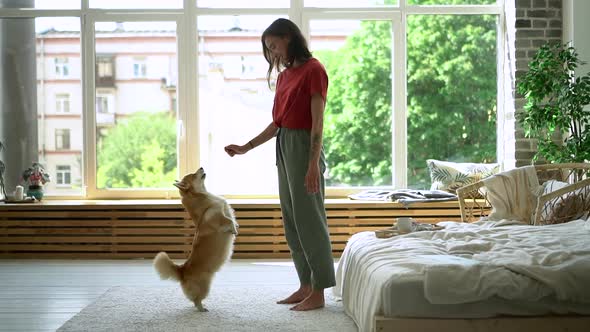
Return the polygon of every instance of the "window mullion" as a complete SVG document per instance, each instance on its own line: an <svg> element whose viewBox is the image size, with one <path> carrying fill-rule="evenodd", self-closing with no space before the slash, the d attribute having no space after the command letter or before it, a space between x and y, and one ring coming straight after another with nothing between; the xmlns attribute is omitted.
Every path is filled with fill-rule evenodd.
<svg viewBox="0 0 590 332"><path fill-rule="evenodd" d="M97 194L96 185L96 173L97 169L96 165L96 134L95 130L96 126L95 105L95 80L94 59L95 49L94 26L94 20L90 19L88 12L83 12L81 19L81 57L82 69L81 73L82 77L81 82L83 94L83 106L82 117L84 126L83 137L83 177L84 189L81 195L87 198L93 198ZM83 0L83 6L88 4L88 0Z"/></svg>

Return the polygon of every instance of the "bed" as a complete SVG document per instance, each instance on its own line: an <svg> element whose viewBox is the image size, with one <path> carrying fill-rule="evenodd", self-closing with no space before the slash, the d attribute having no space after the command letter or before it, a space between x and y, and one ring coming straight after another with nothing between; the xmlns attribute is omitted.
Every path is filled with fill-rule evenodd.
<svg viewBox="0 0 590 332"><path fill-rule="evenodd" d="M333 293L342 300L345 311L356 323L360 331L495 331L590 331L590 266L590 218L586 217L568 222L541 226L528 225L516 220L483 220L471 223L459 222L439 222L443 230L415 232L383 239L376 237L374 232L358 232L349 239L337 267L337 283Z"/></svg>

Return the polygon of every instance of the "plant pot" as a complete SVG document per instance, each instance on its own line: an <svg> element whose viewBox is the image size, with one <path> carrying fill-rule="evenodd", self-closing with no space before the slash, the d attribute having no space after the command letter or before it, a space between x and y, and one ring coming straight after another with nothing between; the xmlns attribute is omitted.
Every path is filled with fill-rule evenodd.
<svg viewBox="0 0 590 332"><path fill-rule="evenodd" d="M27 196L31 197L35 197L36 200L41 201L44 195L43 188L40 186L29 186L28 190L27 191Z"/></svg>

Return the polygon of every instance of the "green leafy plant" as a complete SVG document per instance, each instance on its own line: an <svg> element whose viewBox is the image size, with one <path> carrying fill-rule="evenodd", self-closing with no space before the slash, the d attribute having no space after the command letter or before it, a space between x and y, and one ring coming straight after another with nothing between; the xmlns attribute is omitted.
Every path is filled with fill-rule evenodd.
<svg viewBox="0 0 590 332"><path fill-rule="evenodd" d="M518 115L517 119L525 131L526 137L538 139L538 152L533 159L537 160L541 157L547 161L556 163L571 162L582 162L590 160L590 110L584 107L590 103L590 73L576 77L575 71L578 66L585 63L580 60L574 47L557 43L548 43L542 46L529 64L529 70L517 85L517 91L526 98L526 104L522 113Z"/></svg>

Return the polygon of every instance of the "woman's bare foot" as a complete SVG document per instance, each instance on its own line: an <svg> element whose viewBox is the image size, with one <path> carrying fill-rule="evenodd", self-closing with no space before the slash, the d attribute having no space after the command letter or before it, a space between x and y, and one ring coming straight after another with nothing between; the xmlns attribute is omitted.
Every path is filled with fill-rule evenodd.
<svg viewBox="0 0 590 332"><path fill-rule="evenodd" d="M317 309L324 307L325 303L324 293L323 290L313 290L304 300L298 304L292 307L290 310L299 311L305 311Z"/></svg>
<svg viewBox="0 0 590 332"><path fill-rule="evenodd" d="M301 286L300 288L288 297L282 300L275 302L278 304L291 304L298 303L302 301L308 297L308 296L312 291L311 286Z"/></svg>

